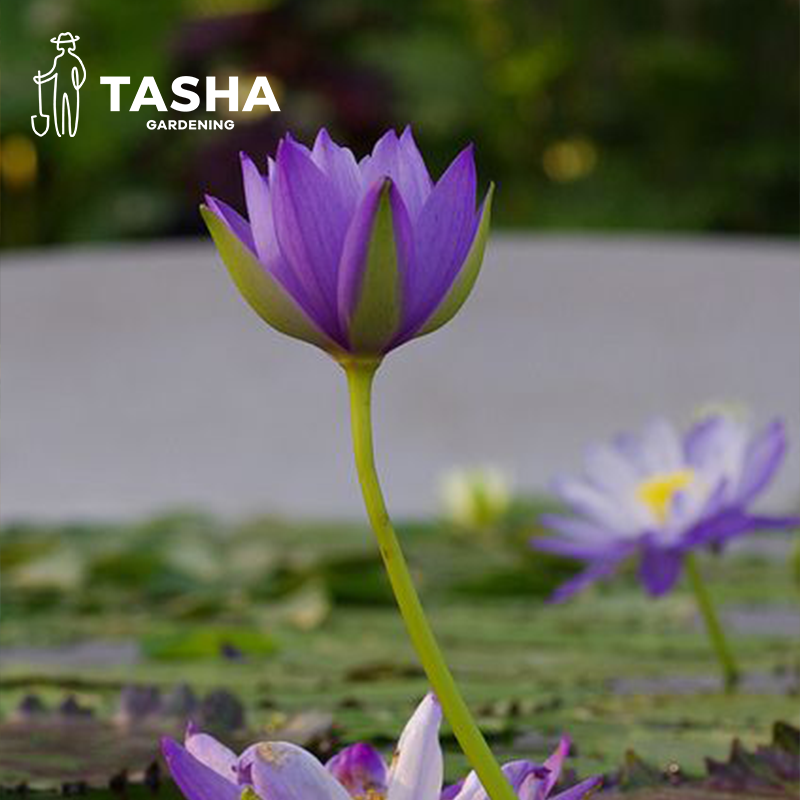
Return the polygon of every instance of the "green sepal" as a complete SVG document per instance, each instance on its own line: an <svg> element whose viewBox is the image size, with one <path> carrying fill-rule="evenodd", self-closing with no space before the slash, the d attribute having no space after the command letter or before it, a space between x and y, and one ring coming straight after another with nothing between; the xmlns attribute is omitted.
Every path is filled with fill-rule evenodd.
<svg viewBox="0 0 800 800"><path fill-rule="evenodd" d="M312 322L300 307L259 262L256 257L249 249L214 212L205 205L201 205L200 210L221 257L239 291L248 303L261 318L278 331L292 337L314 344L330 353L339 353L342 349Z"/></svg>
<svg viewBox="0 0 800 800"><path fill-rule="evenodd" d="M370 237L367 244L364 271L358 299L348 325L348 336L351 350L363 353L380 353L397 331L401 318L402 287L390 197L391 184L387 181L381 191Z"/></svg>
<svg viewBox="0 0 800 800"><path fill-rule="evenodd" d="M444 325L457 313L468 297L477 279L482 263L490 226L492 203L495 185L491 183L484 202L482 213L477 232L463 265L452 286L434 313L421 329L417 332L416 336L422 336L432 332Z"/></svg>

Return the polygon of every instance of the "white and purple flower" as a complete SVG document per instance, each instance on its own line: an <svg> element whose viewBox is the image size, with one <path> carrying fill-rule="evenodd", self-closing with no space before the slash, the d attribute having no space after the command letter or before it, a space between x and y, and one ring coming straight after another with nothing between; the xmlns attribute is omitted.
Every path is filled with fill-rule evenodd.
<svg viewBox="0 0 800 800"><path fill-rule="evenodd" d="M755 434L730 415L714 414L699 421L683 436L666 421L656 420L641 435L623 434L609 444L595 446L586 453L583 476L562 478L555 483L555 492L575 516L552 514L542 517L542 523L563 535L558 539L536 538L531 543L535 548L588 562L587 569L558 589L552 599L563 600L598 579L609 576L625 558L639 554L641 582L654 597L668 592L679 578L686 552L702 546L720 547L733 538L752 531L796 527L798 518L761 516L750 512L750 505L772 480L787 449L784 425L777 419Z"/></svg>
<svg viewBox="0 0 800 800"><path fill-rule="evenodd" d="M324 765L303 748L284 742L264 742L253 745L238 756L215 739L190 726L183 746L171 739L163 739L162 750L171 774L187 800L239 800L244 794L264 800L489 800L474 772L460 783L443 790L443 757L439 741L441 709L434 695L428 694L403 730L391 765L387 764L381 754L368 744L355 744L343 750ZM502 769L521 800L583 800L601 783L601 777L590 778L556 795L551 794L558 780L569 749L569 740L564 736L553 754L541 766L524 760L509 763Z"/></svg>

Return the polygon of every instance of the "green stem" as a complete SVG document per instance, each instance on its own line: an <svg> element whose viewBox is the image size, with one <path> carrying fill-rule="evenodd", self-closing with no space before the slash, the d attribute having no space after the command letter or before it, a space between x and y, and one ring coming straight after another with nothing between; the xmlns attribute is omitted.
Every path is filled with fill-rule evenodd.
<svg viewBox="0 0 800 800"><path fill-rule="evenodd" d="M352 434L356 465L365 505L396 600L410 638L436 695L459 743L491 800L518 800L476 724L450 672L427 620L386 508L375 466L372 437L371 396L373 378L379 362L375 360L361 360L342 363L347 373L350 396Z"/></svg>
<svg viewBox="0 0 800 800"><path fill-rule="evenodd" d="M686 556L685 564L690 583L705 624L711 642L722 669L725 691L730 692L734 691L739 681L739 672L732 654L730 650L716 611L694 556L691 552Z"/></svg>

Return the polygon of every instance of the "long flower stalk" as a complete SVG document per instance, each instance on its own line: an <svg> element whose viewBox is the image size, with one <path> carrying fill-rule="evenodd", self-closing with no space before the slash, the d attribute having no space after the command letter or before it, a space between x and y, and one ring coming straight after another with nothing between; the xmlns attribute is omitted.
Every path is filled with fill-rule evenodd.
<svg viewBox="0 0 800 800"><path fill-rule="evenodd" d="M735 660L729 647L717 613L694 555L690 553L685 560L685 566L691 587L704 622L708 635L721 666L723 677L723 684L726 692L734 692L739 682L740 676Z"/></svg>
<svg viewBox="0 0 800 800"><path fill-rule="evenodd" d="M395 597L409 636L435 693L459 743L491 800L517 800L516 795L493 755L472 716L447 665L422 607L396 534L390 520L375 467L371 415L371 400L373 380L379 361L375 359L353 359L342 363L348 377L352 433L355 461L365 505Z"/></svg>

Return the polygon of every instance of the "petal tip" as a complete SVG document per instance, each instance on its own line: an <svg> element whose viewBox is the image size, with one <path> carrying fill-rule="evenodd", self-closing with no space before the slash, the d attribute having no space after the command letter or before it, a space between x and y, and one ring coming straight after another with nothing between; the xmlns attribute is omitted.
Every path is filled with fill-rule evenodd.
<svg viewBox="0 0 800 800"><path fill-rule="evenodd" d="M182 749L181 745L172 738L168 736L161 736L160 743L161 751L164 757L168 762L178 755Z"/></svg>

